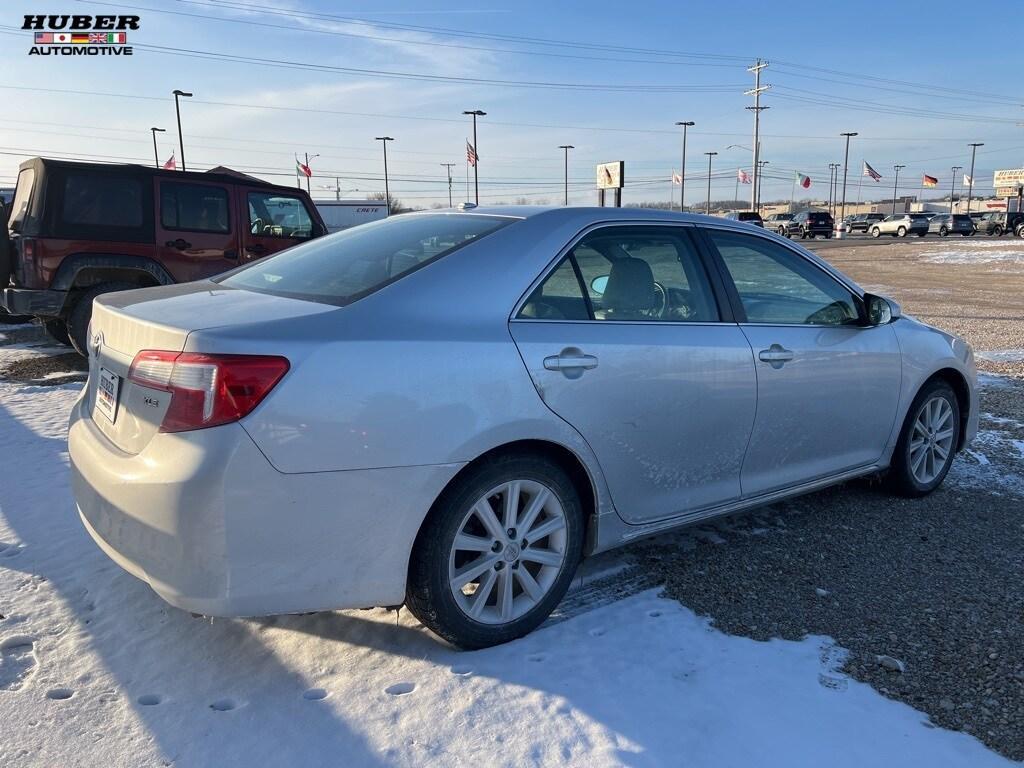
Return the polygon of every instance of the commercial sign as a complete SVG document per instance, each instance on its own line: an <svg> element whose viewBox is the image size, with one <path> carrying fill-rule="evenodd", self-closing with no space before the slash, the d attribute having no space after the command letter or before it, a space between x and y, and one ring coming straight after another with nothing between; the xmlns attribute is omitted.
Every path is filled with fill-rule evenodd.
<svg viewBox="0 0 1024 768"><path fill-rule="evenodd" d="M995 197L1015 197L1019 194L1020 187L1016 186L1009 186L1005 187L996 187L995 192Z"/></svg>
<svg viewBox="0 0 1024 768"><path fill-rule="evenodd" d="M1024 168L1020 169L1000 170L995 171L993 186L997 188L1004 187L1019 187L1024 185Z"/></svg>
<svg viewBox="0 0 1024 768"><path fill-rule="evenodd" d="M596 184L598 189L621 189L624 185L624 161L616 161L597 165L596 170Z"/></svg>

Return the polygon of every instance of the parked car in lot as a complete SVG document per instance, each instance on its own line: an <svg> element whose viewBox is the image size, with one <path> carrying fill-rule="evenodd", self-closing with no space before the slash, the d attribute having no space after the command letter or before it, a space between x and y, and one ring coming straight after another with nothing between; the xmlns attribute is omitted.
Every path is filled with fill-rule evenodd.
<svg viewBox="0 0 1024 768"><path fill-rule="evenodd" d="M978 231L989 236L1001 236L1007 233L1016 234L1018 229L1024 222L1024 212L987 212L978 225Z"/></svg>
<svg viewBox="0 0 1024 768"><path fill-rule="evenodd" d="M792 222L794 229L793 234L797 235L802 239L813 238L819 235L828 238L832 237L834 225L833 218L828 212L820 211L803 211L795 215Z"/></svg>
<svg viewBox="0 0 1024 768"><path fill-rule="evenodd" d="M105 165L38 158L22 163L6 229L10 244L6 259L0 258L0 306L13 315L28 315L42 319L53 337L87 355L86 336L95 297L106 293L147 286L166 285L210 277L326 233L325 226L306 192L232 172L176 172L135 165Z"/></svg>
<svg viewBox="0 0 1024 768"><path fill-rule="evenodd" d="M754 211L734 211L725 215L724 218L737 221L743 222L757 226L763 227L764 223L760 214Z"/></svg>
<svg viewBox="0 0 1024 768"><path fill-rule="evenodd" d="M927 234L929 225L927 215L922 214L899 213L894 215L887 216L881 221L871 223L869 231L872 236L877 238L882 235L890 235L894 237L904 237L911 233L923 237Z"/></svg>
<svg viewBox="0 0 1024 768"><path fill-rule="evenodd" d="M786 237L797 229L793 223L794 213L776 213L768 216L764 221L763 226L766 228Z"/></svg>
<svg viewBox="0 0 1024 768"><path fill-rule="evenodd" d="M539 625L561 599L581 558L683 525L786 498L860 476L884 473L894 491L916 497L934 490L978 427L974 358L967 342L902 315L895 302L866 292L818 257L777 235L724 219L636 209L507 207L397 216L315 240L212 280L100 296L93 315L89 380L72 412L69 435L73 490L85 528L108 555L174 605L203 615L241 616L406 604L426 626L458 646L476 648L514 639Z"/></svg>
<svg viewBox="0 0 1024 768"><path fill-rule="evenodd" d="M854 232L856 231L867 232L871 224L884 219L885 215L881 213L864 213L847 217L846 223L848 232Z"/></svg>
<svg viewBox="0 0 1024 768"><path fill-rule="evenodd" d="M976 231L974 222L967 214L938 214L930 218L928 222L928 233L938 234L941 238L952 234L959 234L963 236L972 236Z"/></svg>

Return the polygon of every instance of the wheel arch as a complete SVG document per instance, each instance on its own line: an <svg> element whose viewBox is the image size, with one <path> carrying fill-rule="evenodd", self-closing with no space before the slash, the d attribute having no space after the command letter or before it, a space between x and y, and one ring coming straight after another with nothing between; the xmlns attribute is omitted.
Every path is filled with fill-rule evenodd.
<svg viewBox="0 0 1024 768"><path fill-rule="evenodd" d="M140 287L172 284L176 281L161 264L151 258L121 254L104 254L83 253L69 255L62 261L52 282L51 289L69 291L76 289L87 288L106 282L122 281L138 283Z"/></svg>

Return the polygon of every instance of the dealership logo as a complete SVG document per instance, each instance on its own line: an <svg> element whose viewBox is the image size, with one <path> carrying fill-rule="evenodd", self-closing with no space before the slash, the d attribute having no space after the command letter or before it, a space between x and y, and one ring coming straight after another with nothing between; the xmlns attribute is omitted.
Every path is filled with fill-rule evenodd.
<svg viewBox="0 0 1024 768"><path fill-rule="evenodd" d="M33 31L33 44L28 55L84 55L88 56L109 55L133 55L133 48L128 45L127 30L138 30L140 17L132 15L41 15L25 15L22 29Z"/></svg>

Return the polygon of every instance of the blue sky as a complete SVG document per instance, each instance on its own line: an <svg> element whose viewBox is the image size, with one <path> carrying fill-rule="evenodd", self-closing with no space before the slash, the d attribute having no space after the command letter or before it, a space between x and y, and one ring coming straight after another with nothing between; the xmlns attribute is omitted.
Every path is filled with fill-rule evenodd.
<svg viewBox="0 0 1024 768"><path fill-rule="evenodd" d="M763 96L762 157L769 162L761 198L788 199L795 169L814 178L813 192L825 193L829 162L843 161L842 131L859 131L851 146L848 199L855 199L862 158L884 175L881 184L864 180L863 197L884 197L891 189L893 163L902 163L900 193L915 193L924 172L941 179L935 194L948 192L954 165L969 166L971 141L982 141L975 172L979 193L990 189L993 169L1024 167L1024 91L1017 76L1001 76L1009 62L983 12L942 0L924 3L730 2L560 2L473 3L436 0L338 3L319 0L147 0L137 3L12 1L0 13L4 44L0 57L4 105L0 137L0 185L10 184L24 155L53 154L152 162L151 125L168 129L159 138L161 160L169 156L176 143L172 89L195 92L181 112L189 169L225 165L293 184L294 154L313 153L314 192L336 181L350 198L383 189L379 136L388 134L391 191L407 203L424 206L447 201L444 162L455 162L455 201L465 197L465 108L489 112L480 122L481 202L562 201L562 144L570 143L570 202L592 205L595 162L626 160L626 202L670 198L670 174L680 166L677 120L695 120L688 142L687 203L706 197L706 151L716 151L712 198L732 197L736 168L751 168L750 147L752 130L749 65L759 56L771 62L762 78L774 87ZM132 58L28 57L32 34L19 30L24 13L133 13L142 17ZM512 86L509 81L565 85L559 88ZM250 57L255 61L212 59L208 55Z"/></svg>

